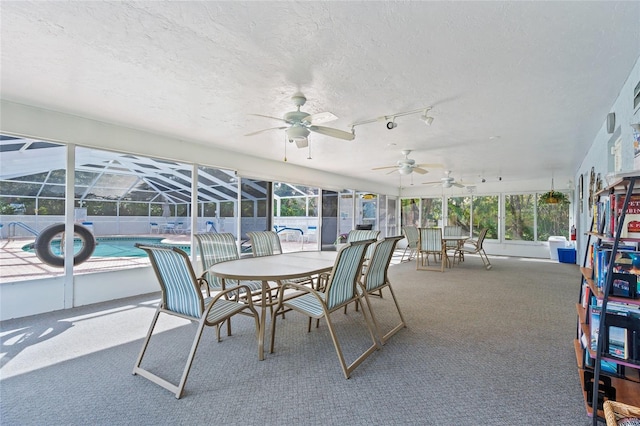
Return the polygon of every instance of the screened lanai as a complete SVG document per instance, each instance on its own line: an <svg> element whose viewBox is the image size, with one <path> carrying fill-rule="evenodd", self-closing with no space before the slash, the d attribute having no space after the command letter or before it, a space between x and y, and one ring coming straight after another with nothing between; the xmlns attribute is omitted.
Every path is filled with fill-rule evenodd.
<svg viewBox="0 0 640 426"><path fill-rule="evenodd" d="M242 250L248 251L246 232L254 230L277 229L289 250L318 250L320 188L280 182L269 182L239 177L231 170L84 147L67 145L41 140L0 135L0 235L5 243L3 247L3 264L12 266L13 258L19 258L36 269L61 274L62 270L53 271L46 265L41 265L29 249L43 230L66 221L67 170L74 170L73 195L73 222L87 227L99 241L91 261L95 262L115 239L153 237L153 242L176 244L186 250L190 250L192 232L228 232L237 237ZM128 240L128 249L115 248L112 257L127 258L118 265L131 263L140 266L130 248L134 243ZM1 281L17 279L25 276L23 270L11 271L5 266ZM346 225L351 229L351 215L347 215ZM88 265L77 265L74 271L79 272ZM10 245L14 251L7 255Z"/></svg>
<svg viewBox="0 0 640 426"><path fill-rule="evenodd" d="M186 217L191 200L193 166L176 162L81 147L75 150L75 200L77 209L86 209L86 215L115 216ZM66 154L66 146L37 140L2 136L0 140L0 154L2 158L2 169L0 173L0 212L4 214L24 213L28 215L64 214ZM234 204L238 202L238 185L234 171L200 166L198 171L197 194L199 216L219 216L221 202ZM242 200L266 199L265 187L249 182L242 186Z"/></svg>

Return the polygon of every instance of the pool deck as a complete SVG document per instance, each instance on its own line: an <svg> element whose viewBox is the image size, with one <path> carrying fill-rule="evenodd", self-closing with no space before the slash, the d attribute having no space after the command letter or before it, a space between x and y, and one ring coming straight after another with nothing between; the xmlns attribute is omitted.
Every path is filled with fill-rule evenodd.
<svg viewBox="0 0 640 426"><path fill-rule="evenodd" d="M63 275L65 269L50 266L39 260L35 254L22 250L25 245L34 242L34 238L17 238L12 240L0 239L0 284ZM100 257L93 257L74 268L74 274L82 274L140 267L149 264L148 257L138 258L114 257L110 258ZM146 234L144 235L122 235L127 238L140 237L164 237L163 242L170 244L190 244L190 235L160 234ZM282 241L283 251L317 250L316 243L311 243Z"/></svg>

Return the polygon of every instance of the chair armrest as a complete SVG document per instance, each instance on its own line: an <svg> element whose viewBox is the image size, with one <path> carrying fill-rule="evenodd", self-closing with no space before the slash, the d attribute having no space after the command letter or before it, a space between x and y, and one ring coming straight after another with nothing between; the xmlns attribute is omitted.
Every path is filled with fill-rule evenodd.
<svg viewBox="0 0 640 426"><path fill-rule="evenodd" d="M284 300L284 295L286 288L290 288L294 289L303 293L309 293L313 295L321 302L324 303L324 300L317 294L321 293L307 286L302 285L293 283L284 283L281 287L279 292L278 303L276 310L280 307Z"/></svg>
<svg viewBox="0 0 640 426"><path fill-rule="evenodd" d="M202 276L198 278L197 277L197 282L200 287L201 291L203 290L203 286L206 293L207 297L210 297L210 291L208 281Z"/></svg>
<svg viewBox="0 0 640 426"><path fill-rule="evenodd" d="M245 285L240 284L234 287L221 291L213 298L209 308L219 299L233 292L234 293L240 294L240 289L244 289L246 295L251 295L251 289ZM247 302L245 303L253 309L253 301L251 297L247 297L242 299Z"/></svg>

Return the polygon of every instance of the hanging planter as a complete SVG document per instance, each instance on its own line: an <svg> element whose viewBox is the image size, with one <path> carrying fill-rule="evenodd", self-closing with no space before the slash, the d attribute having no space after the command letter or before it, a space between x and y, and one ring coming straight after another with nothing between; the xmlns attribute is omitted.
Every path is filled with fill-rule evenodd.
<svg viewBox="0 0 640 426"><path fill-rule="evenodd" d="M552 190L545 193L540 196L540 202L547 204L560 204L568 202L567 196L563 193L556 191Z"/></svg>
<svg viewBox="0 0 640 426"><path fill-rule="evenodd" d="M568 203L569 200L565 194L554 190L554 182L552 177L551 190L545 193L540 196L540 202L547 204L561 204Z"/></svg>

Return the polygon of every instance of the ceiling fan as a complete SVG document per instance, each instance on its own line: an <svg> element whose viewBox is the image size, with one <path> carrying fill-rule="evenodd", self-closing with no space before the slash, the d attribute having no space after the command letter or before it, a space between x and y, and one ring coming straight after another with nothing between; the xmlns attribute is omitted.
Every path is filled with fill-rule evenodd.
<svg viewBox="0 0 640 426"><path fill-rule="evenodd" d="M296 111L287 112L282 118L259 114L251 114L251 115L273 119L281 121L287 124L282 126L265 129L247 134L244 136L252 136L264 132L272 130L280 130L284 129L289 142L295 142L298 148L304 148L308 146L308 135L312 132L319 133L328 136L345 140L352 140L356 137L354 131L349 132L333 128L316 125L323 123L336 120L336 116L330 112L323 112L311 114L301 111L300 107L306 103L307 99L301 92L297 92L291 98L297 109Z"/></svg>
<svg viewBox="0 0 640 426"><path fill-rule="evenodd" d="M395 165L379 167L374 168L371 170L396 169L389 172L388 174L398 171L402 175L408 175L415 171L416 173L421 174L425 174L429 171L422 167L427 167L431 168L442 167L442 164L416 164L414 160L407 157L411 152L411 150L402 150L401 152L405 157L404 159L398 160Z"/></svg>
<svg viewBox="0 0 640 426"><path fill-rule="evenodd" d="M445 176L440 179L440 181L426 182L422 183L424 184L431 185L442 185L443 188L449 188L453 186L463 188L466 186L465 185L461 183L456 181L454 177L450 177L451 171L447 170L446 172L445 170Z"/></svg>

